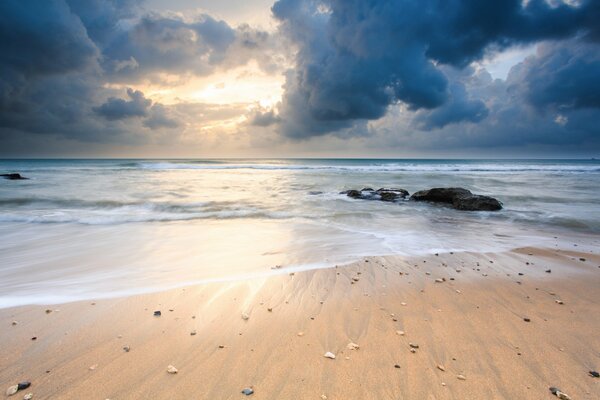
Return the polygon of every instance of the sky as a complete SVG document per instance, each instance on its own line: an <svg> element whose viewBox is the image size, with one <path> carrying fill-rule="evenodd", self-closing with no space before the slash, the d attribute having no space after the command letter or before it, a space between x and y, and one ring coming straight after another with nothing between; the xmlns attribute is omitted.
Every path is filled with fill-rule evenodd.
<svg viewBox="0 0 600 400"><path fill-rule="evenodd" d="M472 0L54 0L3 0L0 4L0 158L37 157L137 157L158 158L291 157L548 157L600 157L600 23L600 0L508 0L493 2Z"/></svg>

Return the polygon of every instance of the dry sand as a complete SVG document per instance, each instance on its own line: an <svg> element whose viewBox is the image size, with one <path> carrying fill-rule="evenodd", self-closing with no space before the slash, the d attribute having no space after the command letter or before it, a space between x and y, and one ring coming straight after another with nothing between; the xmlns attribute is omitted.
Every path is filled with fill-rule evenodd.
<svg viewBox="0 0 600 400"><path fill-rule="evenodd" d="M557 386L574 399L600 399L600 379L588 376L588 370L600 370L600 256L592 254L539 249L520 249L510 252L491 254L455 253L416 259L393 257L374 257L346 266L230 283L218 283L120 299L81 302L50 306L31 306L0 310L0 382L3 390L20 381L31 380L32 386L10 398L19 399L31 391L36 399L247 399L240 391L252 386L254 399L361 399L553 399L548 386ZM178 368L178 374L167 374L169 364ZM334 361L323 356L327 351L336 354ZM355 351L346 346L351 342L361 346ZM155 309L163 312L161 317L152 316ZM409 343L419 344L413 354Z"/></svg>

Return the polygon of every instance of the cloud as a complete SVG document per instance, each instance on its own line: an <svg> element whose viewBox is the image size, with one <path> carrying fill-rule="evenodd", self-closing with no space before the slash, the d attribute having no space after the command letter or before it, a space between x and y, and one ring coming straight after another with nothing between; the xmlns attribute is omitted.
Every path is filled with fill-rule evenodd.
<svg viewBox="0 0 600 400"><path fill-rule="evenodd" d="M280 29L297 47L295 67L287 75L284 98L279 108L282 133L288 137L299 138L323 135L352 126L355 121L374 120L384 116L389 106L402 102L410 110L435 110L417 118L423 128L436 128L463 121L476 123L486 116L486 107L480 99L472 99L444 73L444 66L463 68L487 53L544 39L564 39L580 33L593 41L596 25L590 15L600 16L597 1L585 0L575 5L560 3L552 5L544 0L488 2L473 0L407 0L400 2L393 0L362 1L358 0L278 0L271 10L280 23Z"/></svg>
<svg viewBox="0 0 600 400"><path fill-rule="evenodd" d="M149 113L149 117L143 122L143 125L151 129L155 130L161 128L176 128L180 126L180 122L171 115L169 108L168 108L161 104L158 103L153 105L150 109Z"/></svg>
<svg viewBox="0 0 600 400"><path fill-rule="evenodd" d="M280 118L276 115L275 110L271 109L272 110L258 110L251 115L249 119L249 123L254 126L267 127L275 124L280 122Z"/></svg>
<svg viewBox="0 0 600 400"><path fill-rule="evenodd" d="M102 105L93 109L97 114L109 120L119 120L134 117L142 117L147 115L147 111L153 101L145 98L144 94L140 91L134 91L132 88L127 89L127 94L130 100L126 100L119 98L111 97Z"/></svg>

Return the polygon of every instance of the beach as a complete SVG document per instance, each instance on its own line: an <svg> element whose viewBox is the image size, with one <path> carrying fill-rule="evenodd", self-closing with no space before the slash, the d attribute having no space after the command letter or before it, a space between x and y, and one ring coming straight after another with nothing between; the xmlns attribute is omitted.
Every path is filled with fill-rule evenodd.
<svg viewBox="0 0 600 400"><path fill-rule="evenodd" d="M600 293L600 257L595 248L569 243L571 249L521 248L495 253L449 252L417 257L377 256L330 268L294 272L282 271L277 275L237 281L208 283L141 295L49 305L19 306L0 310L2 354L0 361L0 380L5 388L22 381L31 381L31 387L16 394L15 399L32 392L35 399L242 399L242 389L253 389L252 399L554 399L548 387L556 387L574 399L597 399L600 394L600 379L590 376L588 371L600 369ZM168 365L177 368L177 374L167 373ZM329 351L336 359L323 357Z"/></svg>

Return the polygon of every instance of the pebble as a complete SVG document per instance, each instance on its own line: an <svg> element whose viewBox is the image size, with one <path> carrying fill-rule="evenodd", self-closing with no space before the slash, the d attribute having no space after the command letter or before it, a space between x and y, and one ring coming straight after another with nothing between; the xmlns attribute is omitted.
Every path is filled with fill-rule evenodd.
<svg viewBox="0 0 600 400"><path fill-rule="evenodd" d="M8 396L11 396L17 393L18 389L18 385L12 385L14 386L10 386L6 391L6 395Z"/></svg>
<svg viewBox="0 0 600 400"><path fill-rule="evenodd" d="M52 310L51 309L47 309L46 308L45 313L48 314L52 313Z"/></svg>
<svg viewBox="0 0 600 400"><path fill-rule="evenodd" d="M219 345L218 347L219 349L223 349L226 347L223 345Z"/></svg>
<svg viewBox="0 0 600 400"><path fill-rule="evenodd" d="M325 358L334 359L337 357L332 353L330 352L326 352L324 355Z"/></svg>
<svg viewBox="0 0 600 400"><path fill-rule="evenodd" d="M466 377L463 375L459 374L458 376L457 374L457 379L462 380L466 380Z"/></svg>
<svg viewBox="0 0 600 400"><path fill-rule="evenodd" d="M592 370L590 372L589 370L589 375L592 377L596 378L600 378L600 373L596 371Z"/></svg>
<svg viewBox="0 0 600 400"><path fill-rule="evenodd" d="M29 393L25 395L24 394L23 400L29 400L33 399L33 393Z"/></svg>
<svg viewBox="0 0 600 400"><path fill-rule="evenodd" d="M167 368L167 372L170 374L177 374L178 372L177 367L176 369L173 365L169 365Z"/></svg>
<svg viewBox="0 0 600 400"><path fill-rule="evenodd" d="M347 347L350 350L358 350L360 348L358 344L352 342L348 344Z"/></svg>
<svg viewBox="0 0 600 400"><path fill-rule="evenodd" d="M418 344L410 343L409 342L409 346L414 349L418 349L419 347L419 345Z"/></svg>
<svg viewBox="0 0 600 400"><path fill-rule="evenodd" d="M571 397L566 394L559 389L555 387L550 387L549 389L551 393L557 397L562 400L571 400Z"/></svg>
<svg viewBox="0 0 600 400"><path fill-rule="evenodd" d="M153 315L156 316L161 316L161 311L154 311Z"/></svg>
<svg viewBox="0 0 600 400"><path fill-rule="evenodd" d="M445 371L445 367L443 365L439 364L438 363L437 367L439 370L444 371Z"/></svg>
<svg viewBox="0 0 600 400"><path fill-rule="evenodd" d="M304 336L304 332L299 332L298 331L297 336L301 337Z"/></svg>
<svg viewBox="0 0 600 400"><path fill-rule="evenodd" d="M195 336L197 334L196 330L192 330L190 333L191 336Z"/></svg>
<svg viewBox="0 0 600 400"><path fill-rule="evenodd" d="M90 365L89 370L90 370L92 371L96 369L98 365L99 364L95 364L91 366Z"/></svg>
<svg viewBox="0 0 600 400"><path fill-rule="evenodd" d="M528 318L526 317L522 319L526 322L530 322L531 321L530 318Z"/></svg>
<svg viewBox="0 0 600 400"><path fill-rule="evenodd" d="M551 273L552 272L551 269L549 269L544 272L548 273Z"/></svg>
<svg viewBox="0 0 600 400"><path fill-rule="evenodd" d="M442 283L445 281L443 280L444 279L439 278L435 279L435 282L438 283Z"/></svg>
<svg viewBox="0 0 600 400"><path fill-rule="evenodd" d="M123 349L125 352L129 352L130 350L130 346L124 346Z"/></svg>
<svg viewBox="0 0 600 400"><path fill-rule="evenodd" d="M242 312L241 317L243 320L247 320L249 319L249 315L245 313L243 313Z"/></svg>
<svg viewBox="0 0 600 400"><path fill-rule="evenodd" d="M243 394L247 396L252 395L254 392L255 391L251 388L245 388L240 392Z"/></svg>
<svg viewBox="0 0 600 400"><path fill-rule="evenodd" d="M416 353L416 349L412 348L410 349L411 353Z"/></svg>
<svg viewBox="0 0 600 400"><path fill-rule="evenodd" d="M397 335L404 336L405 334L405 332L401 330L397 330L396 333Z"/></svg>
<svg viewBox="0 0 600 400"><path fill-rule="evenodd" d="M401 366L397 364L396 365L395 363L394 368L399 369L401 368Z"/></svg>
<svg viewBox="0 0 600 400"><path fill-rule="evenodd" d="M557 300L559 299L555 300L556 303L560 305L562 305L565 303L561 300Z"/></svg>
<svg viewBox="0 0 600 400"><path fill-rule="evenodd" d="M327 400L327 396L324 394L323 394L319 397L323 400Z"/></svg>
<svg viewBox="0 0 600 400"><path fill-rule="evenodd" d="M404 302L399 303L403 306L406 306L408 304Z"/></svg>
<svg viewBox="0 0 600 400"><path fill-rule="evenodd" d="M266 309L269 311L267 312L271 312L274 310L271 308Z"/></svg>
<svg viewBox="0 0 600 400"><path fill-rule="evenodd" d="M12 326L15 326L19 323L17 321L12 321Z"/></svg>

